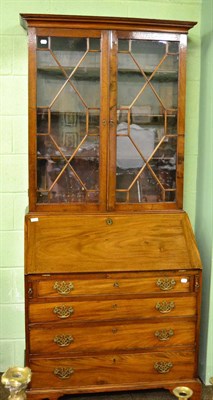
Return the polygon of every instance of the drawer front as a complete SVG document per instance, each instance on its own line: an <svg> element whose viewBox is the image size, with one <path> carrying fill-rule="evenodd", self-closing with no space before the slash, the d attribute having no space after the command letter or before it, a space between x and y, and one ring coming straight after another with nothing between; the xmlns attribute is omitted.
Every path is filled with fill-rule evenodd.
<svg viewBox="0 0 213 400"><path fill-rule="evenodd" d="M196 297L192 295L185 297L173 297L161 298L136 299L92 301L79 301L47 303L31 303L29 306L29 322L34 323L56 322L56 321L60 322L103 321L109 320L134 319L150 318L154 317L158 318L162 318L162 316L182 316L180 317L196 315Z"/></svg>
<svg viewBox="0 0 213 400"><path fill-rule="evenodd" d="M51 327L34 327L30 329L30 353L37 354L45 354L49 353L53 354L60 353L61 355L70 352L96 352L100 351L132 350L151 348L166 348L169 346L181 345L194 346L195 338L195 321L179 320L170 319L170 322L142 323L132 323L104 325L100 325L96 326L87 324L79 327L71 326L55 328Z"/></svg>
<svg viewBox="0 0 213 400"><path fill-rule="evenodd" d="M183 379L189 379L194 377L194 368L195 356L194 352L173 352L163 353L159 352L149 353L121 354L114 354L98 356L91 356L64 358L47 359L43 358L31 358L30 367L33 371L31 385L32 389L37 388L43 389L48 387L55 388L76 388L93 386L116 385L136 383L146 382L151 380L160 381Z"/></svg>
<svg viewBox="0 0 213 400"><path fill-rule="evenodd" d="M170 292L181 292L186 293L190 291L191 285L189 284L193 281L193 276L186 275L178 276L162 276L160 275L156 277L136 278L119 278L119 276L114 278L97 279L63 279L57 278L49 280L41 280L34 283L37 295L40 299L44 297L51 298L64 296L68 297L98 295L116 295L139 294Z"/></svg>

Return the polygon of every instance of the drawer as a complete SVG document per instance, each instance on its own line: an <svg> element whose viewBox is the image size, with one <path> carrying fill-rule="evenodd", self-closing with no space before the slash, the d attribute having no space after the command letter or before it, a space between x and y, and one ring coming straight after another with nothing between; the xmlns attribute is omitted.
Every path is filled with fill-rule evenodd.
<svg viewBox="0 0 213 400"><path fill-rule="evenodd" d="M182 352L168 352L164 353L160 352L146 353L98 355L90 356L48 359L42 358L31 358L30 367L33 371L31 384L31 388L41 388L51 387L51 389L58 388L69 388L73 389L86 388L94 386L99 387L114 385L123 386L123 383L128 384L139 384L153 380L160 382L182 379L186 380L194 377L194 370L195 356L194 352L186 351Z"/></svg>
<svg viewBox="0 0 213 400"><path fill-rule="evenodd" d="M196 314L196 298L193 294L185 297L170 297L164 298L160 297L140 299L125 299L90 301L80 301L41 303L33 303L29 304L29 323L61 322L68 321L70 322L95 321L120 320L125 319L125 320L149 318L162 318L162 316L182 316L180 317L193 316Z"/></svg>
<svg viewBox="0 0 213 400"><path fill-rule="evenodd" d="M138 294L140 295L152 293L173 292L181 292L186 293L191 291L194 277L187 274L178 276L172 275L160 275L149 277L144 277L140 275L134 278L129 277L125 278L121 275L111 276L104 278L93 278L91 275L91 279L61 278L56 277L53 279L43 279L33 282L33 291L38 298L71 297L78 296L105 295L116 295Z"/></svg>
<svg viewBox="0 0 213 400"><path fill-rule="evenodd" d="M123 324L116 323L108 325L100 324L97 326L92 325L74 326L48 327L42 326L30 328L29 336L30 348L30 353L37 354L54 353L66 354L69 352L92 352L109 351L109 352L123 349L128 350L133 350L149 348L166 348L169 346L194 346L195 338L195 321L170 319L169 323L159 321L155 323L130 323L126 322Z"/></svg>

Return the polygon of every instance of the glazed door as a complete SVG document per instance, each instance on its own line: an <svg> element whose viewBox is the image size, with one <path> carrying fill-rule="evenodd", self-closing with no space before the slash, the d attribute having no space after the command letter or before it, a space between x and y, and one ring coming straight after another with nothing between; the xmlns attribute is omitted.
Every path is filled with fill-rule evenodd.
<svg viewBox="0 0 213 400"><path fill-rule="evenodd" d="M113 88L111 96L111 129L110 145L111 163L113 170L110 175L111 197L109 201L109 209L125 210L182 208L183 147L184 123L184 103L182 94L185 90L183 47L185 46L185 35L178 35L135 32L131 33L121 32L116 36L114 33L113 40L112 57L117 69L116 79L110 83Z"/></svg>
<svg viewBox="0 0 213 400"><path fill-rule="evenodd" d="M107 149L105 126L99 122L106 118L107 108L105 103L107 98L106 89L101 81L106 63L104 59L106 55L101 48L101 33L97 31L93 32L89 31L51 30L37 29L36 41L30 44L34 47L36 85L36 95L31 94L31 102L35 104L34 124L31 128L31 154L35 154L35 165L31 165L30 179L31 185L31 211L35 206L39 210L53 210L70 208L78 210L82 208L89 210L98 210L106 208L106 164L104 156L100 154ZM32 89L30 93L35 93Z"/></svg>
<svg viewBox="0 0 213 400"><path fill-rule="evenodd" d="M183 172L185 73L186 34L179 34L88 30L52 29L37 28L30 30L30 139L30 211L58 210L87 211L137 211L149 209L157 210L182 208L183 182Z"/></svg>

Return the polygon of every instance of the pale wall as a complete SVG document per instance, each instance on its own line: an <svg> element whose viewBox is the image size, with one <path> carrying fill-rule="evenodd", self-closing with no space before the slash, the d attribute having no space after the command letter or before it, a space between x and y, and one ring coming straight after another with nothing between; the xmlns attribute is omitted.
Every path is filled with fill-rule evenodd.
<svg viewBox="0 0 213 400"><path fill-rule="evenodd" d="M0 114L1 158L1 184L0 188L1 212L1 225L0 229L1 243L0 309L1 313L0 342L0 371L4 371L8 366L16 364L21 366L24 362L24 314L23 291L23 225L25 211L28 203L27 196L28 181L27 172L27 98L28 94L27 85L27 34L19 24L19 13L48 13L117 16L199 21L198 25L190 31L187 76L187 102L185 180L184 206L190 216L193 227L195 222L196 190L198 145L199 92L200 66L200 26L201 0L95 0L15 0L0 0L1 7L0 12L1 17L0 32L0 53L1 57L0 76L0 91L1 95Z"/></svg>
<svg viewBox="0 0 213 400"><path fill-rule="evenodd" d="M213 79L212 75L213 57L213 4L212 0L203 0L202 11L201 36L202 40L201 63L201 81L200 104L199 148L197 184L196 221L196 235L203 263L203 285L202 308L200 353L200 375L205 382L209 385L209 378L213 376L213 184L213 110Z"/></svg>

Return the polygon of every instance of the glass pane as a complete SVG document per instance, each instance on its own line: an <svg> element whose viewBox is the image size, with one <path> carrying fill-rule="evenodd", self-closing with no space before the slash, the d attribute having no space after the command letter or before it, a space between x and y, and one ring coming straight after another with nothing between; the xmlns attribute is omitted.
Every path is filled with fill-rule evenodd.
<svg viewBox="0 0 213 400"><path fill-rule="evenodd" d="M141 203L142 199L141 195L140 180L141 179L137 179L136 181L132 186L128 185L129 186L125 191L123 188L121 192L117 191L116 196L116 200L117 202L134 203ZM127 181L127 178L129 178L129 183L132 183L135 177L133 171L132 173L125 177L121 175L118 178L117 183L118 183L117 187L119 190L119 183L122 187L122 177L124 180L126 186Z"/></svg>
<svg viewBox="0 0 213 400"><path fill-rule="evenodd" d="M116 201L129 203L175 201L176 172L177 124L178 94L178 86L179 44L165 41L119 40L118 49L118 91L117 114L117 154Z"/></svg>
<svg viewBox="0 0 213 400"><path fill-rule="evenodd" d="M162 161L165 161L169 159L176 159L177 143L177 137L170 137L164 136L164 138L154 155L153 157L157 157L160 159L165 159ZM172 164L176 164L174 163L172 162Z"/></svg>
<svg viewBox="0 0 213 400"><path fill-rule="evenodd" d="M141 193L141 198L143 203L149 202L153 203L157 202L162 201L162 191L161 187L158 182L148 168L146 168L142 174L140 179Z"/></svg>
<svg viewBox="0 0 213 400"><path fill-rule="evenodd" d="M67 156L71 155L74 149L78 146L83 137L81 131L82 129L85 135L86 129L86 109L80 98L68 81L67 83L59 94L56 100L51 108L51 126L50 133L54 138L61 150L67 154ZM84 115L84 119L80 118Z"/></svg>
<svg viewBox="0 0 213 400"><path fill-rule="evenodd" d="M118 137L117 140L117 166L125 170L127 169L136 168L136 167L141 168L144 163L144 162L140 154L134 145L131 141L129 137Z"/></svg>
<svg viewBox="0 0 213 400"><path fill-rule="evenodd" d="M57 180L63 168L66 164L64 160L60 157L59 156L54 158L52 157L48 159L39 158L38 161L38 189L47 190L49 190L53 185L54 189L53 191L58 190L58 187Z"/></svg>
<svg viewBox="0 0 213 400"><path fill-rule="evenodd" d="M118 52L127 52L129 51L129 47L130 41L126 40L125 40L120 39L118 42Z"/></svg>
<svg viewBox="0 0 213 400"><path fill-rule="evenodd" d="M134 181L136 178L140 170L140 168L132 168L128 170L125 170L121 168L117 167L116 176L116 186L117 190L116 195L116 201L119 202L129 202L129 192L131 185L134 185ZM136 199L135 197L135 201L136 203ZM133 196L130 197L133 198Z"/></svg>
<svg viewBox="0 0 213 400"><path fill-rule="evenodd" d="M58 65L54 59L49 51L37 51L37 107L46 107L51 105L58 93L62 88L66 81L66 78L63 72Z"/></svg>
<svg viewBox="0 0 213 400"><path fill-rule="evenodd" d="M37 89L37 150L38 165L37 179L38 191L37 202L44 203L95 202L99 202L99 136L100 114L100 39L92 40L88 39L52 37L47 40L48 49L37 50L37 68L38 72ZM44 45L38 41L39 47Z"/></svg>
<svg viewBox="0 0 213 400"><path fill-rule="evenodd" d="M155 134L155 130L147 129L137 126L139 125L131 124L128 129L128 124L124 122L118 125L117 130L117 167L125 169L136 168L141 168L144 164L145 160L149 158L152 153L154 149Z"/></svg>
<svg viewBox="0 0 213 400"><path fill-rule="evenodd" d="M52 37L50 38L51 44L51 49L55 52L59 51L58 52L58 54L60 54L64 56L70 54L70 52L76 52L76 54L84 53L87 49L87 39L85 38L80 38L60 37ZM69 59L73 61L73 58ZM65 52L67 53L62 53Z"/></svg>
<svg viewBox="0 0 213 400"><path fill-rule="evenodd" d="M99 96L100 90L100 53L96 53L90 52L86 56L71 78L71 81L75 86L77 93L78 91L87 107L93 108L96 107L100 107L100 94Z"/></svg>
<svg viewBox="0 0 213 400"><path fill-rule="evenodd" d="M178 99L178 87L177 82L164 82L163 84L155 81L154 82L152 81L153 90L156 92L156 96L158 96L159 100L159 104L162 104L163 108L166 109L177 109L178 103L177 105Z"/></svg>
<svg viewBox="0 0 213 400"><path fill-rule="evenodd" d="M165 194L165 201L172 202L174 202L176 198L176 192L174 191L166 191Z"/></svg>
<svg viewBox="0 0 213 400"><path fill-rule="evenodd" d="M86 38L73 38L55 37L51 37L51 49L53 52L54 56L57 60L59 64L63 67L67 74L69 76L77 65L82 59L87 49L87 42Z"/></svg>
<svg viewBox="0 0 213 400"><path fill-rule="evenodd" d="M76 174L84 184L85 188L89 190L97 190L99 185L99 144L98 137L93 136L87 138L81 145L81 146L76 154L76 156L72 159L71 164Z"/></svg>
<svg viewBox="0 0 213 400"><path fill-rule="evenodd" d="M89 109L89 122L88 133L91 134L99 134L100 122L100 112L97 110L95 110Z"/></svg>
<svg viewBox="0 0 213 400"><path fill-rule="evenodd" d="M48 133L48 109L43 108L38 108L37 111L37 133Z"/></svg>
<svg viewBox="0 0 213 400"><path fill-rule="evenodd" d="M116 201L126 203L143 203L150 202L154 203L157 202L162 201L163 196L163 192L161 186L148 169L149 168L145 168L139 176L138 175L136 169L134 174L133 170L124 176L122 173L117 172L117 182Z"/></svg>
<svg viewBox="0 0 213 400"><path fill-rule="evenodd" d="M179 58L177 54L173 54L175 55L167 55L166 57L159 67L157 71L157 73L158 79L163 80L177 80L178 76L178 66Z"/></svg>
<svg viewBox="0 0 213 400"><path fill-rule="evenodd" d="M58 192L54 193L56 194L53 196L57 198L59 202L83 202L85 199L85 195L86 193L84 188L82 184L79 180L75 173L71 170L69 166L68 166L65 171L63 175L60 178L58 182Z"/></svg>
<svg viewBox="0 0 213 400"><path fill-rule="evenodd" d="M137 65L134 61L129 54L119 53L118 56L118 108L124 106L130 106L135 99L138 94L145 83L144 77ZM128 97L127 95L128 92Z"/></svg>
<svg viewBox="0 0 213 400"><path fill-rule="evenodd" d="M144 116L150 117L151 118L147 121L150 122L152 117L162 115L164 111L163 106L161 100L158 96L157 92L155 90L155 86L154 88L149 85L146 85L146 86L134 103L134 104L132 108L133 115L134 113L135 112L141 114Z"/></svg>
<svg viewBox="0 0 213 400"><path fill-rule="evenodd" d="M130 120L130 114L129 110L119 109L117 111L117 124L124 123L122 122L128 123L128 120ZM118 125L117 128L119 131Z"/></svg>
<svg viewBox="0 0 213 400"><path fill-rule="evenodd" d="M131 44L131 51L133 56L139 65L144 71L147 74L154 71L154 70L160 62L165 55L166 53L166 43L164 42L151 41L133 40Z"/></svg>
<svg viewBox="0 0 213 400"><path fill-rule="evenodd" d="M168 112L167 110L167 133L170 134L177 134L177 113L176 111L172 111Z"/></svg>
<svg viewBox="0 0 213 400"><path fill-rule="evenodd" d="M49 135L43 135L37 137L37 156L39 160L42 157L52 156L56 155L56 149L50 139Z"/></svg>
<svg viewBox="0 0 213 400"><path fill-rule="evenodd" d="M155 153L150 163L155 173L162 185L164 189L176 189L176 163L177 141L177 137L165 137L163 141Z"/></svg>
<svg viewBox="0 0 213 400"><path fill-rule="evenodd" d="M179 55L179 42L168 42L168 53L173 54Z"/></svg>
<svg viewBox="0 0 213 400"><path fill-rule="evenodd" d="M100 39L98 38L90 38L89 41L89 50L92 51L100 51Z"/></svg>

